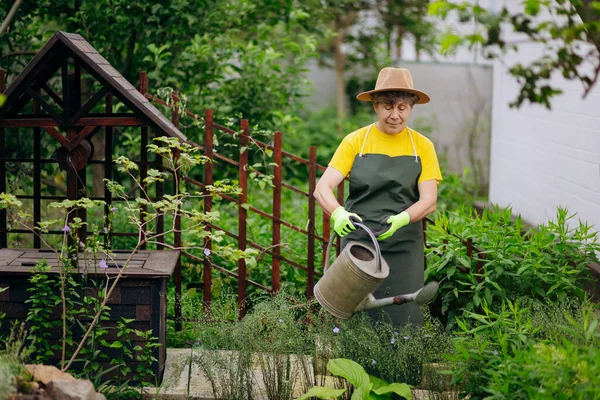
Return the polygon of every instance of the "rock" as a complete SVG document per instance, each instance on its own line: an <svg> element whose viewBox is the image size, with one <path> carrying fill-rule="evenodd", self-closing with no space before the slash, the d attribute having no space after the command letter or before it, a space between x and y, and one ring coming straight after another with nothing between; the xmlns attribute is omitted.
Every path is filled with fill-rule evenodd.
<svg viewBox="0 0 600 400"><path fill-rule="evenodd" d="M57 367L53 366L32 364L26 364L25 367L28 372L33 376L33 380L42 382L44 385L48 385L49 382L55 379L65 379L76 380L70 374L60 371Z"/></svg>
<svg viewBox="0 0 600 400"><path fill-rule="evenodd" d="M96 395L95 400L107 400L104 394L98 393L96 393Z"/></svg>
<svg viewBox="0 0 600 400"><path fill-rule="evenodd" d="M71 379L55 379L49 382L47 386L47 394L54 400L97 400L97 396L93 384L88 380L76 380L71 377Z"/></svg>

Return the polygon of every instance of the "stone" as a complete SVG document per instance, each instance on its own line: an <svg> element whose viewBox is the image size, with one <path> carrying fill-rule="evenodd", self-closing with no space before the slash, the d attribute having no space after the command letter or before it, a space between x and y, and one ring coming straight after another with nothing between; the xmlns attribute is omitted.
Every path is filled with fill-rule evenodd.
<svg viewBox="0 0 600 400"><path fill-rule="evenodd" d="M33 376L33 380L41 382L45 385L48 385L52 380L57 379L76 380L69 373L61 372L58 368L54 366L33 364L28 364L24 366L28 372Z"/></svg>
<svg viewBox="0 0 600 400"><path fill-rule="evenodd" d="M95 398L95 400L107 400L104 394L100 393L96 393Z"/></svg>
<svg viewBox="0 0 600 400"><path fill-rule="evenodd" d="M55 379L50 381L46 389L48 395L54 400L98 400L93 384L88 380L62 379Z"/></svg>

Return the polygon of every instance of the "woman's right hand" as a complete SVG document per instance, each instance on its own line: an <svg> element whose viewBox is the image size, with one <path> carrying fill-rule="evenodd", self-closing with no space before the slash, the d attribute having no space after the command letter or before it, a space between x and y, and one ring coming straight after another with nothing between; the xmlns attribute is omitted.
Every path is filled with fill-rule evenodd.
<svg viewBox="0 0 600 400"><path fill-rule="evenodd" d="M350 213L342 206L337 207L331 215L331 220L333 223L333 229L340 237L344 237L352 231L356 230L356 228L351 221L351 217L355 218L362 222L362 218L361 218L355 213Z"/></svg>

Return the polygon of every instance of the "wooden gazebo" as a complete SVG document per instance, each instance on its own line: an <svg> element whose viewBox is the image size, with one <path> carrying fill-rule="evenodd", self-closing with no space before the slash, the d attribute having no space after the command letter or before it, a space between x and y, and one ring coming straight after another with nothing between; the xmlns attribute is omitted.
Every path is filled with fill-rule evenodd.
<svg viewBox="0 0 600 400"><path fill-rule="evenodd" d="M119 127L139 127L140 139L139 159L135 160L139 165L142 181L150 166L161 168L161 160L149 160L147 149L149 138L159 136L171 136L185 143L188 139L144 95L148 87L136 88L128 81L80 35L58 31L41 49L12 83L4 91L5 71L0 70L0 92L6 96L4 105L0 109L0 192L11 191L7 179L7 165L28 164L33 185L30 191L17 193L17 197L32 202L34 224L41 222L44 214L43 202L86 197L105 201L107 205L104 211L107 216L115 200L105 188L102 195L91 193L88 169L95 165L103 166L103 179L114 179L113 155L122 139L117 131ZM174 272L177 293L181 293L181 277L179 251L174 251L155 256L151 253L164 249L159 243L155 250L144 247L128 270L128 278L140 280L149 287L147 296L156 296L156 300L122 304L124 311L128 306L127 317L141 316L143 322L156 331L163 345L157 358L164 363L166 310L165 302L166 282ZM0 310L22 310L14 305L23 302L25 278L35 260L45 258L52 265L48 252L44 252L40 238L33 234L32 249L10 248L9 234L32 234L31 230L14 228L8 230L7 212L3 209L0 213L0 286L6 289L0 297ZM66 170L66 185L61 193L48 194L43 185L42 172L47 165L58 163L61 170ZM19 134L31 143L32 154L16 154L8 147L10 135ZM138 236L137 232L107 232L107 240L119 236ZM97 134L101 138L102 148L94 150L91 138ZM158 183L153 191L158 198L164 194L163 183ZM156 228L157 234L164 232L164 220L159 218ZM89 218L84 208L76 212L84 222ZM85 226L78 233L80 239L90 235ZM7 319L21 319L22 311L12 315L9 311ZM52 154L47 147L50 142L56 151ZM120 300L125 298L125 288L121 288ZM48 234L64 234L59 229ZM176 306L176 316L180 316L180 308ZM12 302L14 307L3 306ZM147 79L140 79L144 86Z"/></svg>

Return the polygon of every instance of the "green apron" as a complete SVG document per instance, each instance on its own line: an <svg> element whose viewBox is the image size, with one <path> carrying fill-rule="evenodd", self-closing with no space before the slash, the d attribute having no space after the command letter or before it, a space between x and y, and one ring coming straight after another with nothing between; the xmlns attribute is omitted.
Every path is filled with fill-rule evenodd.
<svg viewBox="0 0 600 400"><path fill-rule="evenodd" d="M419 199L418 180L422 170L421 162L413 142L414 155L392 157L380 154L359 154L355 157L351 171L349 194L345 206L348 211L356 213L362 218L364 224L375 232L391 225L385 223L388 217L404 211ZM421 288L424 283L424 245L422 223L417 221L397 230L390 238L379 242L382 255L389 265L390 274L374 293L375 298L379 298L411 293ZM408 323L423 325L423 316L421 308L414 303L410 302L402 305L393 305L369 311L374 318L380 317L383 309L387 320L395 325L402 325ZM342 248L351 240L358 240L370 245L372 241L363 230L357 229L342 239ZM366 143L371 126L367 131L364 142Z"/></svg>

